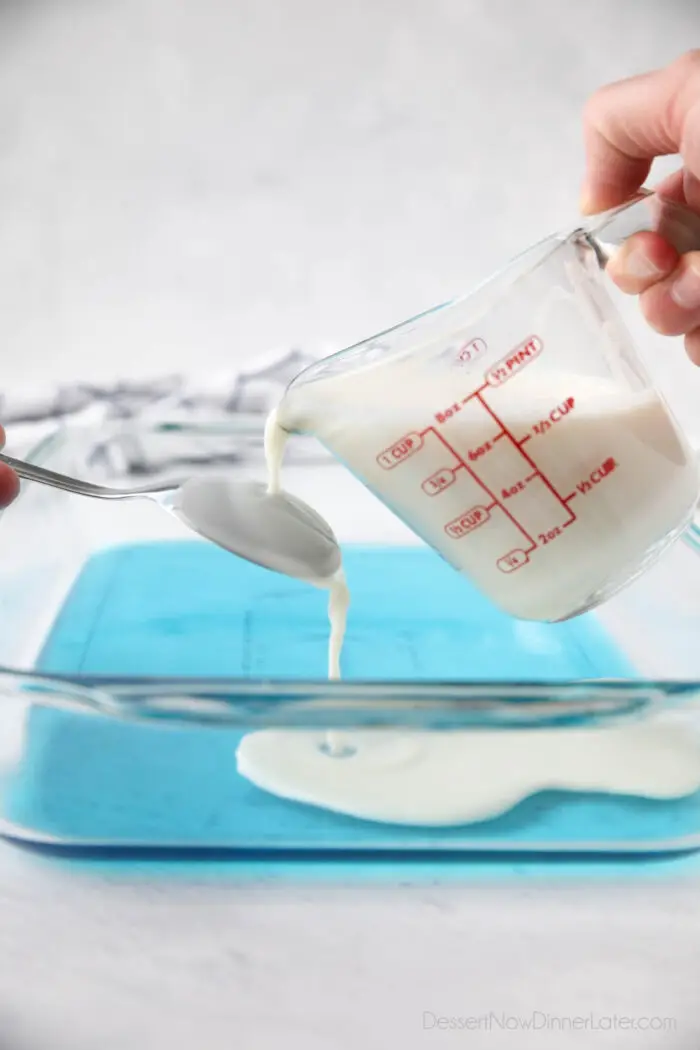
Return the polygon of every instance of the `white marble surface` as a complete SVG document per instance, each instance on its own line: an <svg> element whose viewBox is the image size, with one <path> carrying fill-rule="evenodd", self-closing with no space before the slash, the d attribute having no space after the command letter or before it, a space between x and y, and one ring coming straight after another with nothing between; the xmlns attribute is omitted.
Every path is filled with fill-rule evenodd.
<svg viewBox="0 0 700 1050"><path fill-rule="evenodd" d="M347 343L468 286L521 247L574 216L581 168L579 108L596 84L665 62L699 41L696 0L350 0L343 4L320 0L6 0L0 6L0 338L3 384L212 368L292 343L322 350ZM45 1047L157 1050L290 1047L319 1048L459 1046L494 1048L696 1047L700 1033L696 1002L700 946L697 881L563 880L504 879L450 869L444 886L403 872L330 884L301 874L293 885L268 877L246 882L227 873L70 872L4 846L0 851L0 1044L9 1050ZM555 1015L661 1015L676 1018L672 1031L508 1030L440 1031L423 1027L423 1011L466 1017L495 1011L525 1024L535 1010ZM692 424L699 386L677 347L653 344L652 363Z"/></svg>

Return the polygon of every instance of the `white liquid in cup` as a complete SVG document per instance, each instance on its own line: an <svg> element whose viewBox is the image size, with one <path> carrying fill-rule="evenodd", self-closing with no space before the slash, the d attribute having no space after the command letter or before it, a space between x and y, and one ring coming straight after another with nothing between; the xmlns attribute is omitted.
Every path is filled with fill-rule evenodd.
<svg viewBox="0 0 700 1050"><path fill-rule="evenodd" d="M490 382L440 362L431 365L409 355L293 386L277 410L277 420L284 428L311 433L420 536L503 611L522 619L556 622L595 606L637 575L687 525L695 507L699 486L697 462L654 390L633 391L611 379L550 371L539 359L502 383L494 369Z"/></svg>

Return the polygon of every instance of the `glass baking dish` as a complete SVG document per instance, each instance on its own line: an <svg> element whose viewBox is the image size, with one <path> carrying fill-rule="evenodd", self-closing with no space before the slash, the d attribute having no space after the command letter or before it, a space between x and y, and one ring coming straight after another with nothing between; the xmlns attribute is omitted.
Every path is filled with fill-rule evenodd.
<svg viewBox="0 0 700 1050"><path fill-rule="evenodd" d="M337 855L458 851L473 854L640 854L696 850L700 841L700 532L694 526L647 575L594 613L556 625L512 621L496 611L316 444L295 439L284 475L285 485L328 518L343 545L352 597L341 683L326 681L326 594L248 565L192 535L181 523L148 499L108 504L25 483L19 501L0 518L0 684L0 831L9 838L67 848L261 851L281 856L305 851ZM67 428L42 442L28 457L35 463L97 482L124 486L209 470L262 478L261 418L231 417L222 422L121 424L97 430ZM262 785L238 761L242 743L255 736L309 747L314 769L322 762L323 799L304 795L304 769L293 791ZM344 763L406 747L429 757L426 766L397 763L418 803L432 797L441 819L400 815L401 793L370 760L364 785L365 809L387 801L388 815L369 815L340 789ZM344 744L335 754L325 745L331 729ZM445 747L451 748L451 765L440 761Z"/></svg>

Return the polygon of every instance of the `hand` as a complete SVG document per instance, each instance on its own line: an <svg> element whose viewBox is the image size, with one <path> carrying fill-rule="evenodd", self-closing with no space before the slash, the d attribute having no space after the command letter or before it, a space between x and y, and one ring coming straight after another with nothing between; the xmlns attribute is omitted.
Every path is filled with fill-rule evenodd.
<svg viewBox="0 0 700 1050"><path fill-rule="evenodd" d="M0 509L7 507L15 498L19 491L19 480L14 472L4 464L0 462ZM4 430L0 426L0 449L4 446L5 436Z"/></svg>
<svg viewBox="0 0 700 1050"><path fill-rule="evenodd" d="M643 185L655 157L680 154L683 167L655 188L661 197L685 204L700 215L700 50L689 52L667 68L615 83L597 91L589 100L584 115L587 172L580 205L584 214L593 214L620 205ZM700 365L700 250L681 255L658 234L647 232L632 236L609 262L608 273L624 293L639 295L641 308L648 323L660 333L671 336L684 335L687 352L696 365Z"/></svg>

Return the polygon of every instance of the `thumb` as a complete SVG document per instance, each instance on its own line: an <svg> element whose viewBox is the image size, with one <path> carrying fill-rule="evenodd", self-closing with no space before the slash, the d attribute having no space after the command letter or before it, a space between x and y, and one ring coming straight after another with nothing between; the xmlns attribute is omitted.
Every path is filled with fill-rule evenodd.
<svg viewBox="0 0 700 1050"><path fill-rule="evenodd" d="M3 509L13 501L18 493L19 487L19 482L17 477L13 471L3 463L0 463L0 510ZM0 449L4 446L5 438L5 434L3 429L0 425Z"/></svg>
<svg viewBox="0 0 700 1050"><path fill-rule="evenodd" d="M591 97L584 110L584 128L586 172L581 199L581 210L587 214L599 212L623 203L642 185L650 170L653 159L658 156L680 154L692 187L700 177L700 50L687 53L667 68L627 79L602 88ZM697 201L687 200L691 206L700 208L700 191Z"/></svg>

